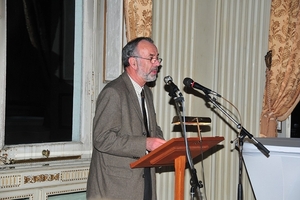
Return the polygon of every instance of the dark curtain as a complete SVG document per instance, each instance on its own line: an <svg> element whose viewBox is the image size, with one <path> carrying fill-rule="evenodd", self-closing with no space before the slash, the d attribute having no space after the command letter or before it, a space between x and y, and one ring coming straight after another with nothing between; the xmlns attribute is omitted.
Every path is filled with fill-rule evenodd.
<svg viewBox="0 0 300 200"><path fill-rule="evenodd" d="M7 1L7 58L6 101L5 144L14 144L59 141L70 141L71 137L72 122L73 78L66 79L63 75L64 70L72 70L74 66L73 55L68 54L66 57L66 52L73 52L74 36L74 1L70 0L65 1L61 0L15 0L11 1ZM71 73L67 77L73 77ZM39 122L42 120L42 128ZM18 142L16 138L22 138ZM23 123L21 127L20 121Z"/></svg>
<svg viewBox="0 0 300 200"><path fill-rule="evenodd" d="M44 12L46 11L43 11L41 5L41 1L35 0L23 0L25 19L27 29L30 41L34 48L38 49L38 53L41 63L40 67L41 67L43 74L42 74L44 82L45 88L48 92L49 91L50 85L50 63L51 51L50 46L49 48L51 42L50 40L49 31L47 31L46 25L47 23L45 19Z"/></svg>
<svg viewBox="0 0 300 200"><path fill-rule="evenodd" d="M57 70L59 61L59 56L52 52L52 48L57 28L61 16L62 10L62 1L58 0L49 0L45 1L35 0L23 0L24 10L26 25L30 41L34 48L36 48L40 62L39 66L42 72L42 83L45 89L45 110L44 125L47 127L51 127L51 132L57 131L58 127L58 111L57 107L58 97L58 88L59 82L58 78L55 74ZM56 8L53 13L52 7Z"/></svg>

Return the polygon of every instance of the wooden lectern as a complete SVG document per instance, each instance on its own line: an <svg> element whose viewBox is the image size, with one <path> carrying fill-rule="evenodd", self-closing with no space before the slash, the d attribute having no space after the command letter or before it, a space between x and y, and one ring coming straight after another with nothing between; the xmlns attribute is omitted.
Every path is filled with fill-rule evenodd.
<svg viewBox="0 0 300 200"><path fill-rule="evenodd" d="M175 169L175 200L184 200L184 177L186 162L186 149L185 145L184 138L173 138L158 148L134 162L130 164L131 168L158 167L163 166L170 166L174 165ZM192 158L194 158L202 153L215 146L220 142L224 140L224 137L203 137L201 141L199 137L188 138L189 146Z"/></svg>

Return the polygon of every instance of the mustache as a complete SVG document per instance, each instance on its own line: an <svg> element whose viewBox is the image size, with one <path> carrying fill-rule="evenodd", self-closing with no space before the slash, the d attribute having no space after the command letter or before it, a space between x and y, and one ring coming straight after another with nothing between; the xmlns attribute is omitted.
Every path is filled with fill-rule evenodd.
<svg viewBox="0 0 300 200"><path fill-rule="evenodd" d="M160 67L156 67L152 69L151 69L149 73L146 74L149 75L154 71L157 71L157 74L159 72L161 67L159 66Z"/></svg>

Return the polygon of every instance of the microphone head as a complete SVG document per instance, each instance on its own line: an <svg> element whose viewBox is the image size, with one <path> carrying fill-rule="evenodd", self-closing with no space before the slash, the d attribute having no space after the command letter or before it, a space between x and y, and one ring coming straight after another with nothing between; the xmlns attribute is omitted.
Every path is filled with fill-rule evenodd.
<svg viewBox="0 0 300 200"><path fill-rule="evenodd" d="M195 82L190 78L185 78L183 81L184 85L188 87L192 87L192 83Z"/></svg>
<svg viewBox="0 0 300 200"><path fill-rule="evenodd" d="M167 85L168 84L170 80L172 83L173 80L171 76L166 76L165 78L164 76L164 81Z"/></svg>

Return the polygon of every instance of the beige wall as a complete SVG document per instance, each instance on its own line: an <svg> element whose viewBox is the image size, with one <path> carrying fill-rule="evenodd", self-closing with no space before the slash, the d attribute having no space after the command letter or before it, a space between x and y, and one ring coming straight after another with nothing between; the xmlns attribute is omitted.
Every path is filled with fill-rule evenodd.
<svg viewBox="0 0 300 200"><path fill-rule="evenodd" d="M250 1L230 0L153 0L153 38L160 50L160 54L163 59L163 67L159 75L156 85L153 89L158 120L165 134L166 139L181 136L180 132L174 132L171 121L175 113L175 106L169 104L170 98L165 90L163 78L168 75L172 76L174 83L178 85L184 96L186 115L191 116L211 117L212 123L208 130L203 128L203 137L222 136L226 139L221 144L221 149L205 158L203 164L203 169L200 162L195 164L199 180L205 181L205 188L201 189L203 196L210 200L236 199L238 180L238 155L230 141L236 137L236 126L217 110L213 112L206 104L207 100L199 90L198 96L184 92L182 80L187 76L201 84L216 91L235 105L239 110L243 126L257 138L259 131L259 117L261 109L265 72L264 56L267 51L267 42L269 19L270 0L254 0ZM104 87L103 76L104 57L103 48L104 35L103 31L104 17L104 0L96 0L94 1L83 1L84 10L83 23L83 57L84 73L82 82L86 84L83 91L84 95L82 112L85 116L82 129L84 139L91 137L91 123L94 107L93 103L98 93ZM174 174L170 172L157 173L158 182L157 186L158 200L165 200L174 199ZM71 192L84 190L89 163L81 161L76 165L76 172L84 171L85 177L75 181L74 186L66 185L62 188L54 187L44 188L43 195L56 191L60 189ZM255 199L246 175L246 171L243 171L244 200ZM185 199L189 199L190 179L188 171L186 171L185 192ZM3 173L5 177L22 177L26 171L21 169L18 176L9 171ZM70 169L70 165L65 165L58 168L50 169L55 173L60 173ZM25 194L19 187L17 193L12 189L6 188L8 195ZM237 112L223 100L218 97L218 101L231 110L237 116ZM37 187L28 191L37 196L41 196L41 192ZM35 170L35 173L42 174L51 173L40 168L41 172ZM125 35L117 34L113 37L123 40ZM0 58L5 58L5 52L0 48ZM4 116L0 119L0 127L4 127L3 122ZM0 82L5 81L4 73L1 75ZM190 132L187 136L196 136L196 133ZM122 0L114 1L118 6ZM1 5L5 4L5 0L0 0ZM0 26L5 27L1 19ZM0 93L6 92L4 89L0 89ZM0 9L1 16L5 10ZM0 98L1 103L5 101Z"/></svg>
<svg viewBox="0 0 300 200"><path fill-rule="evenodd" d="M205 174L205 188L207 199L217 200L236 199L238 180L238 153L230 141L236 138L236 126L224 115L217 110L212 111L206 104L207 99L200 90L198 96L184 92L182 80L186 77L190 77L195 81L217 92L236 106L242 117L235 119L257 138L259 133L259 118L261 110L265 71L264 57L267 51L267 43L269 20L270 1L241 1L237 0L229 1L223 1L191 0L187 1L171 0L154 1L153 14L153 37L160 50L160 54L163 59L162 68L155 88L153 89L158 118L167 139L180 136L180 132L172 132L173 128L171 121L175 113L175 106L169 104L170 98L164 88L163 78L168 75L172 76L174 82L184 94L185 102L186 116L194 116L209 117L213 120L209 131L201 133L206 137L217 136L222 136L226 139L220 144L224 147L204 160L204 172L202 173L201 163L196 164L199 180L204 180L201 174ZM162 173L157 175L158 179L158 193L159 199L173 199L174 187L174 173ZM254 199L245 169L243 175L244 199ZM186 170L185 199L189 199L190 181L189 172ZM238 117L238 112L222 99L218 98L220 103L233 112L233 117ZM196 133L189 133L188 136L196 136Z"/></svg>

